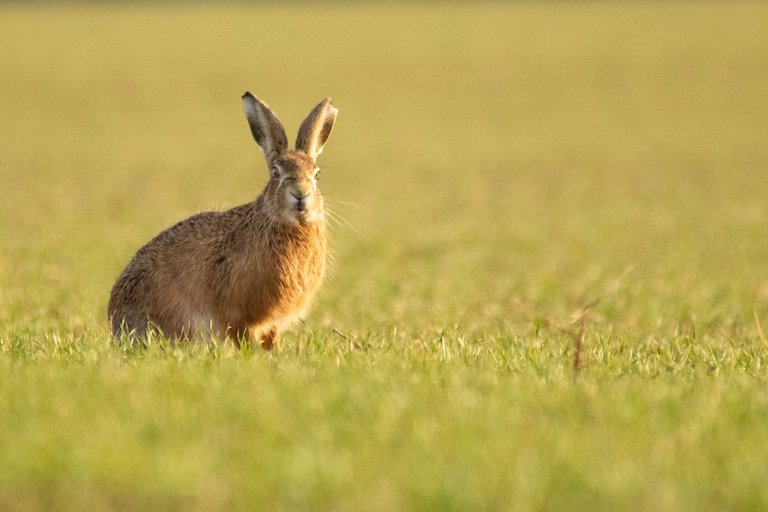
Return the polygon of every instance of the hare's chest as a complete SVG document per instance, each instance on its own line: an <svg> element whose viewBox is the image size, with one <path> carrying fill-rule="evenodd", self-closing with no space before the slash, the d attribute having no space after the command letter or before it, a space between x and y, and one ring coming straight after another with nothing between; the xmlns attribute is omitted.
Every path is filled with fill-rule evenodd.
<svg viewBox="0 0 768 512"><path fill-rule="evenodd" d="M297 310L303 310L308 307L321 284L325 273L326 261L325 239L322 232L314 235L280 240L276 246L280 250L274 251L261 273L261 287L259 291L263 308L279 316L292 314Z"/></svg>
<svg viewBox="0 0 768 512"><path fill-rule="evenodd" d="M277 302L284 306L300 308L311 301L321 284L325 273L325 259L324 254L312 252L306 254L304 258L295 260L290 264L277 269L277 283L276 296Z"/></svg>

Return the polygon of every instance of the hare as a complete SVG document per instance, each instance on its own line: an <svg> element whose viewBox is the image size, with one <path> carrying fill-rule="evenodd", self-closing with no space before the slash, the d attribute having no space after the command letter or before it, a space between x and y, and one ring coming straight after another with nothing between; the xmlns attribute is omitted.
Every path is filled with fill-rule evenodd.
<svg viewBox="0 0 768 512"><path fill-rule="evenodd" d="M266 158L270 177L263 191L254 201L225 211L203 212L188 218L163 231L138 251L117 280L110 294L108 314L113 336L127 335L133 340L145 337L149 329L156 329L169 339L188 339L205 332L233 340L237 347L245 339L258 341L265 350L271 349L280 330L306 312L321 284L326 266L326 236L323 199L318 186L318 169L316 162L333 128L338 111L327 97L316 105L299 127L295 151L288 148L285 131L277 117L265 103L247 92L242 97L243 107L253 136Z"/></svg>

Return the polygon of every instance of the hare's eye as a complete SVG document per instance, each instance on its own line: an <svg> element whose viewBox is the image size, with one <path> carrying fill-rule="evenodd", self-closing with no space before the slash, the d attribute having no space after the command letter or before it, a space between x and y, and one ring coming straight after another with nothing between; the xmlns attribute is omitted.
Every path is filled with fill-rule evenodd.
<svg viewBox="0 0 768 512"><path fill-rule="evenodd" d="M278 178L280 174L278 167L274 166L276 167L272 167L271 174L272 172L272 178Z"/></svg>

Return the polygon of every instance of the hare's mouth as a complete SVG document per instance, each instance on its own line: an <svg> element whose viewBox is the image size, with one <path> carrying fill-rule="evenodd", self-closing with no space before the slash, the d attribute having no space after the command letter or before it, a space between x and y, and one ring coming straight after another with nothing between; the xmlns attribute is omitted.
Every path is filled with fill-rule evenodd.
<svg viewBox="0 0 768 512"><path fill-rule="evenodd" d="M312 198L311 198L310 194L303 194L300 192L291 191L288 195L288 205L291 210L299 213L306 212L311 205Z"/></svg>
<svg viewBox="0 0 768 512"><path fill-rule="evenodd" d="M295 204L288 206L287 210L288 214L297 217L306 217L309 213L308 204L300 202Z"/></svg>
<svg viewBox="0 0 768 512"><path fill-rule="evenodd" d="M287 207L287 213L291 216L297 219L304 220L308 219L314 216L314 206L310 204L304 200L300 200L294 202Z"/></svg>
<svg viewBox="0 0 768 512"><path fill-rule="evenodd" d="M283 211L282 216L287 222L292 223L302 223L306 222L310 220L311 214L306 205L300 208L296 205L288 205Z"/></svg>

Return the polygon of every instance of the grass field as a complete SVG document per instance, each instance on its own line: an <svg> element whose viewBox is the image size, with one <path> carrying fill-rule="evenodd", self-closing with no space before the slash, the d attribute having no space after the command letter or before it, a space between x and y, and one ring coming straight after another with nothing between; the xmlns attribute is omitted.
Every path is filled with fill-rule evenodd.
<svg viewBox="0 0 768 512"><path fill-rule="evenodd" d="M0 5L0 507L4 511L83 510L119 511L322 510L756 511L768 508L768 5L763 2L526 3L414 4L160 5ZM241 204L258 195L268 175L240 108L240 96L247 88L268 102L282 118L292 139L304 114L323 96L332 95L341 115L321 160L324 195L341 221L332 225L333 271L313 312L270 353L218 345L132 351L110 346L105 313L109 289L135 250L163 228L197 211Z"/></svg>

